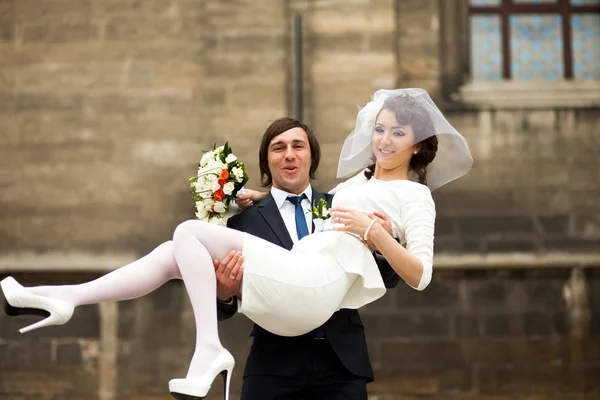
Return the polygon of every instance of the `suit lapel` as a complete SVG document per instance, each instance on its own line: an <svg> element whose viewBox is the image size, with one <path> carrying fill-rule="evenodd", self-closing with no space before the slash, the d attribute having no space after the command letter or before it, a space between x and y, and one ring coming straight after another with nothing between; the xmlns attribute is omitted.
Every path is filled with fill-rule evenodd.
<svg viewBox="0 0 600 400"><path fill-rule="evenodd" d="M258 204L258 211L264 219L280 242L282 246L287 249L291 249L293 246L293 242L286 227L276 203L270 192L267 197Z"/></svg>

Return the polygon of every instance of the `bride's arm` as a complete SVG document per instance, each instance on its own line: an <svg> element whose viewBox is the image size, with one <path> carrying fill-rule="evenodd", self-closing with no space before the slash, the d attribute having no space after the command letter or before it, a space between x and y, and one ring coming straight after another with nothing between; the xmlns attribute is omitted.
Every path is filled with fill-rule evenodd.
<svg viewBox="0 0 600 400"><path fill-rule="evenodd" d="M385 230L379 222L375 221L368 232L367 239L372 241L399 276L408 284L418 290L423 290L430 283L432 272L433 246L433 237L435 214L435 209L432 198L415 196L415 199L405 206L404 212L404 229L407 242L407 248L405 248ZM363 237L372 221L367 214L349 208L333 208L332 218L341 217L345 227L340 229L352 232Z"/></svg>

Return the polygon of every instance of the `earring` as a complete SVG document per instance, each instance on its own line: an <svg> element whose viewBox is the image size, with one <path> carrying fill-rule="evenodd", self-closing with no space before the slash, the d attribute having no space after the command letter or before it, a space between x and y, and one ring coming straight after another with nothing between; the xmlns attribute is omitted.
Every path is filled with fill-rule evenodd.
<svg viewBox="0 0 600 400"><path fill-rule="evenodd" d="M418 152L419 151L414 151L413 153L415 156Z"/></svg>

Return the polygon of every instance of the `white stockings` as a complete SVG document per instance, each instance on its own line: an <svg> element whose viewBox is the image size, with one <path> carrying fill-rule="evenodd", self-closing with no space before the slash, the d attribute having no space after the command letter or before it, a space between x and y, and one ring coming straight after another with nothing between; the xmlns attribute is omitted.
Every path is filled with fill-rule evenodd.
<svg viewBox="0 0 600 400"><path fill-rule="evenodd" d="M173 234L173 241L168 241L160 245L147 255L129 264L90 282L75 285L30 287L29 291L35 294L65 301L75 306L111 301L119 301L132 299L143 296L155 290L171 279L183 279L187 291L193 308L196 324L196 349L188 371L188 378L201 375L211 363L222 346L218 335L216 309L216 280L212 259L222 259L231 250L241 251L244 243L244 233L196 220L190 220L179 225Z"/></svg>

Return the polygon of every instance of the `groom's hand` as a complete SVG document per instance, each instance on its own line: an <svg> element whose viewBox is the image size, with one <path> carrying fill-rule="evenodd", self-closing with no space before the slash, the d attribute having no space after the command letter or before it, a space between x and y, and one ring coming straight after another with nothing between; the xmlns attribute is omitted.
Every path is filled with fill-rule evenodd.
<svg viewBox="0 0 600 400"><path fill-rule="evenodd" d="M231 251L220 261L216 259L214 260L214 264L217 282L217 298L224 302L230 301L233 296L237 295L240 289L243 275L243 257L240 251Z"/></svg>

